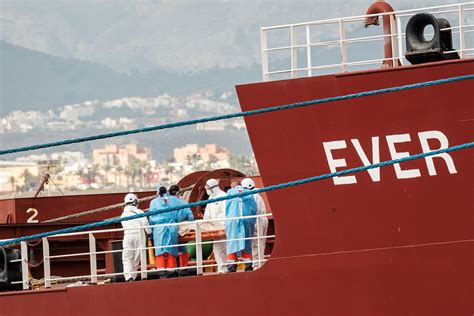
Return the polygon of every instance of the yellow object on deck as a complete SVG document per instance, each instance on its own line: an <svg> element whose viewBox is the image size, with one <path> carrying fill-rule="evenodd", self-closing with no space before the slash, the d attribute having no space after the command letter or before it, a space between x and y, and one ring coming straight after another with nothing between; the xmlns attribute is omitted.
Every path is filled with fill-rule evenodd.
<svg viewBox="0 0 474 316"><path fill-rule="evenodd" d="M154 251L152 242L149 238L147 241L148 253L148 260L149 264L155 265L156 264L155 259Z"/></svg>
<svg viewBox="0 0 474 316"><path fill-rule="evenodd" d="M212 267L204 267L204 272L207 273L213 273L217 272L217 268L214 266L210 266ZM212 252L207 259L208 260L215 260L214 253L215 252Z"/></svg>

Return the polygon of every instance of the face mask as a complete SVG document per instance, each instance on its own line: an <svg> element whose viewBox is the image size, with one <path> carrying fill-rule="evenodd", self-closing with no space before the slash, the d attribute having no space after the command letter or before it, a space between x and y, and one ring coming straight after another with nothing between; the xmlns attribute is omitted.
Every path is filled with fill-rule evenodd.
<svg viewBox="0 0 474 316"><path fill-rule="evenodd" d="M206 192L209 196L212 195L212 190L208 188L206 188Z"/></svg>

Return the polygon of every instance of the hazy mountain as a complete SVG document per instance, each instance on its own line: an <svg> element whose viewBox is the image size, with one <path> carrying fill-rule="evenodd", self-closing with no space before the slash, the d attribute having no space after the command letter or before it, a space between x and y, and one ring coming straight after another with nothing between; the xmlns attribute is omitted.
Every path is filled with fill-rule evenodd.
<svg viewBox="0 0 474 316"><path fill-rule="evenodd" d="M147 87L135 80L130 76L116 72L105 66L87 62L53 56L28 50L2 42L0 42L1 69L0 76L1 81L0 98L0 117L13 110L35 110L49 109L53 106L66 104L85 100L104 99L143 93Z"/></svg>
<svg viewBox="0 0 474 316"><path fill-rule="evenodd" d="M193 73L215 68L224 68L247 67L260 62L260 40L259 27L363 14L373 0L280 0L276 1L262 0L251 1L205 0L173 1L167 0L121 1L99 0L51 0L47 1L31 0L1 0L0 39L24 47L54 55L90 61L106 65L119 71L162 69L168 69L182 73ZM400 9L449 3L459 3L459 0L390 0L393 8ZM329 31L323 28L314 34L314 39L323 38Z"/></svg>
<svg viewBox="0 0 474 316"><path fill-rule="evenodd" d="M187 95L197 91L212 90L218 93L233 90L235 84L260 80L260 67L255 65L249 68L241 67L227 70L213 69L204 72L191 75L178 74L161 70L154 70L143 73L134 72L130 74L119 73L105 66L99 64L54 56L29 50L0 41L0 117L14 110L49 110L55 106L95 99L103 100L117 98L125 96L154 96L164 93L179 95Z"/></svg>
<svg viewBox="0 0 474 316"><path fill-rule="evenodd" d="M261 80L260 59L260 38L259 27L264 26L330 18L364 13L373 0L283 0L279 1L259 0L227 1L223 0L181 1L157 0L131 1L91 0L0 0L0 41L1 68L0 73L0 116L14 109L48 109L56 105L93 99L107 99L125 96L149 96L161 93L188 94L194 91L213 90L217 92L232 91L235 84ZM349 61L381 58L384 50L369 43L363 49L354 44L348 54ZM336 46L330 48L314 48L314 65L338 63L339 53ZM397 9L402 9L447 3L459 3L460 0L394 0L390 3ZM348 23L348 37L356 37L381 34L381 27L364 29L360 22ZM321 39L326 40L338 35L338 30L333 28L322 28L312 31L312 42ZM288 69L288 61L281 59L276 62L285 65L279 69ZM288 34L276 35L277 41L289 38ZM302 55L298 62L307 60Z"/></svg>

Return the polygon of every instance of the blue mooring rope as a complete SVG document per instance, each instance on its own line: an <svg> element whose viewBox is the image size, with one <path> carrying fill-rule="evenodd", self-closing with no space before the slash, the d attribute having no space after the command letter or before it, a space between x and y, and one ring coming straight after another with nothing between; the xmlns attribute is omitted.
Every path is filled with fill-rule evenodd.
<svg viewBox="0 0 474 316"><path fill-rule="evenodd" d="M193 207L249 195L295 186L317 181L334 177L381 167L432 156L443 153L451 152L474 147L474 142L464 144L420 154L418 154L407 157L387 161L360 167L347 169L341 171L307 178L266 187L245 192L202 201L185 204L177 207L170 208L164 211L162 210L151 211L144 213L121 218L116 218L77 226L28 236L22 237L0 242L0 246L4 246L13 244L24 241L42 238L65 233L69 233L113 224L125 221L148 216L160 213L168 212L183 209L189 207Z"/></svg>
<svg viewBox="0 0 474 316"><path fill-rule="evenodd" d="M319 99L296 103L259 109L250 111L240 112L198 119L153 126L123 131L107 133L103 134L85 137L69 139L53 142L4 150L0 150L0 156L15 153L65 145L115 137L153 131L207 122L233 118L253 115L308 106L336 101L345 100L394 92L407 90L444 84L467 80L474 79L474 74L454 77L399 86L344 95Z"/></svg>

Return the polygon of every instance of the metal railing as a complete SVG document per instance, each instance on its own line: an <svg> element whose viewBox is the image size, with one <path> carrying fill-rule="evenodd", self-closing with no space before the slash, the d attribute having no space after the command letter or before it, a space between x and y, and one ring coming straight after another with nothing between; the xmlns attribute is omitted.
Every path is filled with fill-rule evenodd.
<svg viewBox="0 0 474 316"><path fill-rule="evenodd" d="M402 66L410 63L404 58L405 44L405 33L403 32L410 17L421 12L427 12L439 17L445 17L450 23L453 36L453 46L461 59L474 56L474 2L467 2L458 4L448 5L349 17L267 27L261 28L261 50L263 81L304 77L325 74L379 68L384 61L399 62ZM391 34L359 36L350 38L347 36L360 30L365 18L389 16ZM379 57L384 53L383 42L389 36L392 46L392 58ZM350 58L350 51L355 55L362 51L353 48L354 44L364 43L364 59L356 58ZM316 41L311 40L314 34L323 37L332 36L333 38ZM367 33L382 32L382 27L374 27L372 30L363 31ZM320 50L326 48L326 52Z"/></svg>
<svg viewBox="0 0 474 316"><path fill-rule="evenodd" d="M230 241L247 240L255 240L259 241L262 239L274 238L276 235L270 235L262 234L262 222L260 218L273 216L269 213L260 215L236 217L223 219L203 220L145 226L140 228L132 228L128 229L120 228L68 233L42 238L43 256L44 288L50 288L53 282L64 282L80 279L87 280L92 284L97 284L99 278L108 278L125 274L125 272L120 272L99 274L97 267L97 256L102 254L121 253L124 249L97 251L96 244L96 236L102 234L114 232L119 232L127 230L139 230L139 236L140 240L138 248L126 250L140 250L140 271L136 271L140 276L142 280L147 279L147 274L151 272L164 271L174 271L188 269L191 267L183 267L155 270L156 269L148 270L147 254L150 249L155 249L186 246L196 246L196 264L192 267L196 269L197 275L202 275L205 268L210 268L217 267L217 264L204 264L202 249L203 245ZM229 220L243 219L245 218L256 218L256 236L234 239L202 240L202 226L207 223L222 222ZM195 233L194 242L181 244L161 246L147 246L146 228L152 228L170 226L178 226L183 225L193 225ZM52 277L51 265L51 261L56 259L63 258L80 257L88 256L90 264L90 273L86 275L71 276L65 277ZM89 251L85 252L56 255L50 255L50 239L88 235L89 245ZM21 259L11 261L22 263L22 281L11 282L14 284L22 284L25 291L30 288L28 268L28 247L26 242L21 242ZM257 257L245 263L256 263L259 265L268 260L264 256L264 249L262 249L261 243L257 241Z"/></svg>

